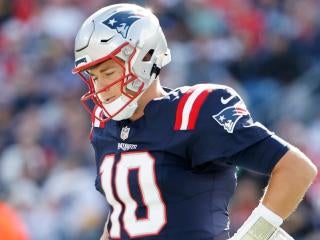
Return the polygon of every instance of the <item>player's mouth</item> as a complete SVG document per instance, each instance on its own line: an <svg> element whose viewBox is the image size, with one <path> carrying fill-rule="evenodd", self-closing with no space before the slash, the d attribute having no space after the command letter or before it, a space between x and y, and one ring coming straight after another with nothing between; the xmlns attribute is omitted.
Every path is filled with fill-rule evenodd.
<svg viewBox="0 0 320 240"><path fill-rule="evenodd" d="M112 96L112 97L104 99L103 103L108 104L114 101L117 97L116 96Z"/></svg>

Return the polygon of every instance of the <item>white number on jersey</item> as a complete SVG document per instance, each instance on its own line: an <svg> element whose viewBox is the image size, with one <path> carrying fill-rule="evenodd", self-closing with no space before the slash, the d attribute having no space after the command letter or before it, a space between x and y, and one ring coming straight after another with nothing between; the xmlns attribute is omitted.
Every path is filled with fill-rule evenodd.
<svg viewBox="0 0 320 240"><path fill-rule="evenodd" d="M157 185L154 166L156 160L147 152L128 152L126 153L122 153L121 158L117 164L115 164L114 155L107 155L104 159L100 169L102 187L105 193L107 200L113 209L110 219L111 223L110 236L113 238L120 238L120 221L119 217L123 209L122 221L126 231L130 237L137 237L154 235L158 234L166 223L166 208ZM130 171L138 171L138 182L143 202L147 210L147 216L143 219L137 219L135 212L138 206L136 201L131 196L128 182ZM120 203L115 197L115 193L124 205L124 210ZM115 189L112 188L112 180L114 177Z"/></svg>

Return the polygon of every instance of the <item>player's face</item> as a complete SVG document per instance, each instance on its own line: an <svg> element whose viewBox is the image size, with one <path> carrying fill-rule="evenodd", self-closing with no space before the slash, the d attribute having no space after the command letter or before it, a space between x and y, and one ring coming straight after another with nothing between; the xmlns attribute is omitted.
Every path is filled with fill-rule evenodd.
<svg viewBox="0 0 320 240"><path fill-rule="evenodd" d="M97 95L102 103L109 103L111 102L121 95L121 81L119 81L124 75L124 69L117 62L112 59L110 59L87 71L91 75L95 91L99 94Z"/></svg>

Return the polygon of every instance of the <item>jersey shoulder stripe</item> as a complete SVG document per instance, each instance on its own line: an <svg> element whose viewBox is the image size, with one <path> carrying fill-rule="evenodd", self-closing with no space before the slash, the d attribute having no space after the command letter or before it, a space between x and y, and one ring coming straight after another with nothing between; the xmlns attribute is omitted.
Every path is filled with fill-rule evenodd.
<svg viewBox="0 0 320 240"><path fill-rule="evenodd" d="M184 93L179 102L178 105L175 118L174 130L178 131L179 130L191 130L195 127L199 113L201 107L211 91L215 88L213 84L199 84L191 87Z"/></svg>

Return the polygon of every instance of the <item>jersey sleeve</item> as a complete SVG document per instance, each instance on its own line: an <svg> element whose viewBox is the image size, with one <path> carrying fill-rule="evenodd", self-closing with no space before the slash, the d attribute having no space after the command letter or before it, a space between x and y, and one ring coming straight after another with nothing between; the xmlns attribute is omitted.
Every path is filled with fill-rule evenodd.
<svg viewBox="0 0 320 240"><path fill-rule="evenodd" d="M212 90L205 100L201 107L194 131L192 139L190 143L190 155L192 162L192 166L196 167L210 163L220 164L225 163L237 165L245 163L247 169L253 169L257 160L250 157L245 161L235 161L234 156L238 155L243 151L274 134L261 124L253 120L242 98L231 88L225 86ZM253 158L259 158L259 154L255 154ZM279 151L279 149L275 149L274 151ZM274 150L270 149L271 152Z"/></svg>
<svg viewBox="0 0 320 240"><path fill-rule="evenodd" d="M288 151L290 146L287 142L275 135L272 135L254 144L234 155L230 158L228 158L229 163L235 165L239 166L245 169L247 169L264 174L269 175L274 167L281 158Z"/></svg>

